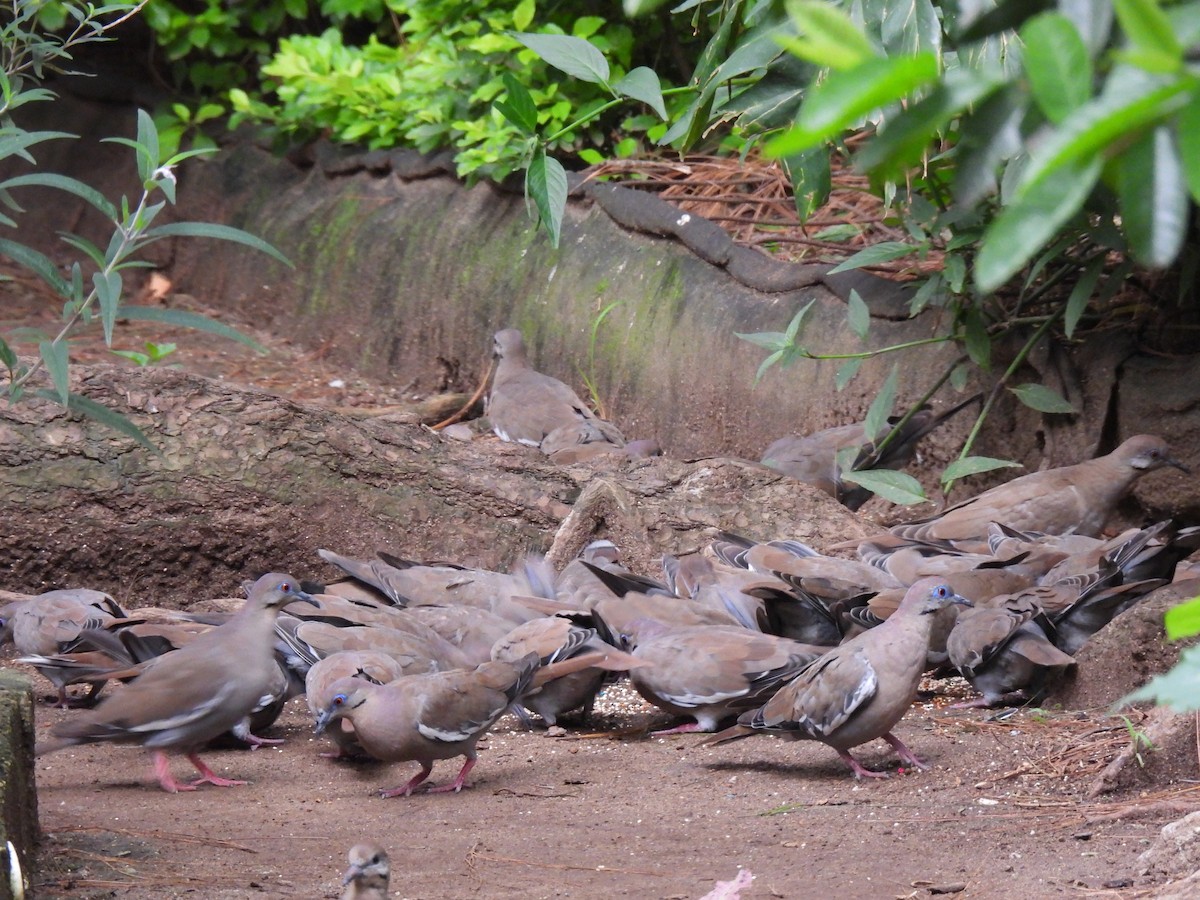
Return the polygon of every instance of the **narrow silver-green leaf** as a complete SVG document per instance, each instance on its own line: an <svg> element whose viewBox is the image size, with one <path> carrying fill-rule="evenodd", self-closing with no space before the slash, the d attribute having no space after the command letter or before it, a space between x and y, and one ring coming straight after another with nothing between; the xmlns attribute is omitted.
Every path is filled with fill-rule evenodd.
<svg viewBox="0 0 1200 900"><path fill-rule="evenodd" d="M870 311L856 289L851 289L847 304L847 321L851 331L861 339L865 339L869 333L870 323Z"/></svg>
<svg viewBox="0 0 1200 900"><path fill-rule="evenodd" d="M735 336L756 346L773 351L784 349L789 343L788 337L785 333L779 332L745 333L734 332Z"/></svg>
<svg viewBox="0 0 1200 900"><path fill-rule="evenodd" d="M41 341L39 345L39 352L54 385L58 397L63 405L67 405L69 392L69 361L68 348L65 341Z"/></svg>
<svg viewBox="0 0 1200 900"><path fill-rule="evenodd" d="M841 480L857 484L878 495L894 503L902 505L912 505L924 502L928 499L919 481L905 473L888 469L869 470L842 472Z"/></svg>
<svg viewBox="0 0 1200 900"><path fill-rule="evenodd" d="M201 314L184 310L159 307L121 306L116 313L116 318L134 320L155 322L183 327L224 337L241 343L263 353L267 352L266 348L248 336L225 324Z"/></svg>
<svg viewBox="0 0 1200 900"><path fill-rule="evenodd" d="M95 207L108 218L115 221L117 217L116 207L97 190L79 180L66 176L53 173L34 173L7 179L0 183L0 192L14 187L29 186L50 187L70 193L83 199Z"/></svg>
<svg viewBox="0 0 1200 900"><path fill-rule="evenodd" d="M10 382L12 373L18 365L18 357L5 340L0 336L0 364L3 364L10 374Z"/></svg>
<svg viewBox="0 0 1200 900"><path fill-rule="evenodd" d="M941 482L945 484L969 476L1008 467L1021 467L1021 464L1014 461L988 457L976 456L969 456L951 462L943 471L940 477Z"/></svg>
<svg viewBox="0 0 1200 900"><path fill-rule="evenodd" d="M533 51L549 64L581 80L607 86L610 71L608 63L601 52L586 39L565 35L543 34L521 32L508 32L512 37Z"/></svg>
<svg viewBox="0 0 1200 900"><path fill-rule="evenodd" d="M183 237L219 239L245 245L264 253L291 267L291 261L273 246L260 238L241 229L216 223L200 222L177 222L155 227L145 232L146 243L166 237Z"/></svg>
<svg viewBox="0 0 1200 900"><path fill-rule="evenodd" d="M545 153L543 149L539 148L535 152L527 172L527 186L529 195L533 197L544 227L550 237L552 246L557 247L559 242L562 220L566 205L568 187L565 171L559 162Z"/></svg>
<svg viewBox="0 0 1200 900"><path fill-rule="evenodd" d="M1068 298L1064 315L1064 331L1067 338L1071 338L1092 296L1098 279L1104 270L1104 258L1097 258L1091 262L1081 275Z"/></svg>
<svg viewBox="0 0 1200 900"><path fill-rule="evenodd" d="M829 271L828 275L878 264L913 254L925 248L921 246L895 241L884 241L867 247L853 255Z"/></svg>
<svg viewBox="0 0 1200 900"><path fill-rule="evenodd" d="M117 317L117 311L120 303L122 288L122 278L119 272L112 271L107 273L99 272L93 273L93 282L100 306L101 319L106 346L111 346L114 325Z"/></svg>
<svg viewBox="0 0 1200 900"><path fill-rule="evenodd" d="M39 251L25 245L5 239L0 239L0 255L6 256L36 273L40 277L59 294L65 297L70 296L69 286L53 261Z"/></svg>
<svg viewBox="0 0 1200 900"><path fill-rule="evenodd" d="M1025 383L1008 389L1025 405L1040 412L1052 414L1072 414L1077 412L1076 408L1055 391L1044 385L1033 383Z"/></svg>
<svg viewBox="0 0 1200 900"><path fill-rule="evenodd" d="M70 393L64 398L50 391L39 390L35 392L37 395L60 402L71 411L81 413L103 425L134 440L144 447L156 453L160 452L149 440L142 430L126 417L104 405L78 394Z"/></svg>

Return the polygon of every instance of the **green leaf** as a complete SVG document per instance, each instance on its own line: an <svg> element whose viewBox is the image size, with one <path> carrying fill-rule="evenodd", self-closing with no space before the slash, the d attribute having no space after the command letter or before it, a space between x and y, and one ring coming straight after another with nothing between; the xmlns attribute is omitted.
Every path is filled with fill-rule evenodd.
<svg viewBox="0 0 1200 900"><path fill-rule="evenodd" d="M602 53L592 44L584 39L572 36L521 32L509 32L511 36L534 52L549 64L581 80L607 86L609 75L609 66Z"/></svg>
<svg viewBox="0 0 1200 900"><path fill-rule="evenodd" d="M858 372L864 360L860 357L855 357L846 360L839 368L835 376L835 387L838 392L842 391Z"/></svg>
<svg viewBox="0 0 1200 900"><path fill-rule="evenodd" d="M1008 467L1022 467L1020 463L1014 461L980 456L969 456L952 461L942 472L940 479L943 484L948 484L959 479L973 475Z"/></svg>
<svg viewBox="0 0 1200 900"><path fill-rule="evenodd" d="M1037 411L1050 414L1072 414L1077 412L1076 408L1055 391L1044 385L1032 383L1026 383L1009 389L1023 404Z"/></svg>
<svg viewBox="0 0 1200 900"><path fill-rule="evenodd" d="M753 384L757 385L771 367L777 363L785 360L787 351L780 349L771 354L761 363L756 372Z"/></svg>
<svg viewBox="0 0 1200 900"><path fill-rule="evenodd" d="M807 317L816 302L815 299L810 301L801 308L797 312L790 321L785 333L785 338L789 346L794 346L800 336Z"/></svg>
<svg viewBox="0 0 1200 900"><path fill-rule="evenodd" d="M493 105L503 116L525 134L531 136L537 132L537 113L536 106L528 89L509 72L505 72L502 77L508 99L501 101L496 101Z"/></svg>
<svg viewBox="0 0 1200 900"><path fill-rule="evenodd" d="M1181 162L1177 153L1170 128L1161 126L1143 135L1116 160L1118 194L1121 212L1122 227L1135 257L1143 264L1153 268L1164 268L1174 261L1183 245L1188 227L1189 204L1188 193Z"/></svg>
<svg viewBox="0 0 1200 900"><path fill-rule="evenodd" d="M552 247L558 247L562 221L568 193L568 186L565 171L557 160L547 155L543 149L539 147L534 154L527 171L526 182L529 195L533 197L543 226L549 235Z"/></svg>
<svg viewBox="0 0 1200 900"><path fill-rule="evenodd" d="M843 471L840 480L857 484L878 495L894 503L902 505L911 505L924 502L928 499L921 484L913 477L905 473L888 469L876 469L859 471Z"/></svg>
<svg viewBox="0 0 1200 900"><path fill-rule="evenodd" d="M68 348L65 341L41 341L39 345L39 352L54 385L59 399L63 405L67 405L69 393L69 365Z"/></svg>
<svg viewBox="0 0 1200 900"><path fill-rule="evenodd" d="M863 427L867 440L874 441L880 440L888 430L888 420L894 406L896 394L899 369L898 364L893 366L891 372L878 393L873 400L865 417Z"/></svg>
<svg viewBox="0 0 1200 900"><path fill-rule="evenodd" d="M11 377L18 364L18 357L5 340L0 336L0 364L3 364L10 374L10 382L12 379Z"/></svg>
<svg viewBox="0 0 1200 900"><path fill-rule="evenodd" d="M1169 672L1155 677L1146 685L1132 692L1120 700L1117 705L1121 706L1138 701L1154 701L1161 705L1169 707L1178 712L1184 712L1200 709L1200 645L1186 648L1180 655L1179 661Z"/></svg>
<svg viewBox="0 0 1200 900"><path fill-rule="evenodd" d="M853 255L826 273L833 274L878 264L913 254L925 248L921 246L895 241L885 241L867 247Z"/></svg>
<svg viewBox="0 0 1200 900"><path fill-rule="evenodd" d="M828 198L832 187L830 153L826 147L815 147L802 152L783 157L780 162L791 181L796 210L802 224L822 207Z"/></svg>
<svg viewBox="0 0 1200 900"><path fill-rule="evenodd" d="M1079 321L1091 298L1098 279L1104 270L1105 259L1097 258L1090 263L1074 286L1067 302L1064 317L1064 328L1065 334L1068 339L1072 337Z"/></svg>
<svg viewBox="0 0 1200 900"><path fill-rule="evenodd" d="M867 37L846 13L828 3L811 0L788 0L785 7L801 34L796 37L779 39L779 43L796 56L822 67L838 70L851 69L870 59L879 57L879 53Z"/></svg>
<svg viewBox="0 0 1200 900"><path fill-rule="evenodd" d="M784 349L789 345L788 337L785 333L779 332L745 333L734 332L736 337L761 348L776 351Z"/></svg>
<svg viewBox="0 0 1200 900"><path fill-rule="evenodd" d="M936 80L939 74L938 57L930 52L912 56L872 59L853 69L831 73L826 80L811 87L802 105L796 126L769 142L766 149L767 155L777 157L799 152L838 135L877 109L904 98L914 91Z"/></svg>
<svg viewBox="0 0 1200 900"><path fill-rule="evenodd" d="M633 69L611 87L617 93L638 100L650 106L663 121L668 118L665 106L659 77L651 68L640 66Z"/></svg>
<svg viewBox="0 0 1200 900"><path fill-rule="evenodd" d="M1200 633L1200 597L1196 597L1167 610L1164 619L1167 635L1170 640L1177 640L1195 635Z"/></svg>
<svg viewBox="0 0 1200 900"><path fill-rule="evenodd" d="M294 267L290 260L269 243L241 229L216 223L200 222L175 222L149 229L143 235L146 243L166 237L185 237L218 239L242 244L263 252L290 267Z"/></svg>
<svg viewBox="0 0 1200 900"><path fill-rule="evenodd" d="M94 206L109 219L116 220L117 214L115 206L96 190L88 185L71 177L50 173L35 173L7 179L0 183L0 191L22 186L38 186L59 189L78 196Z"/></svg>
<svg viewBox="0 0 1200 900"><path fill-rule="evenodd" d="M225 324L204 315L184 310L160 307L120 306L116 313L116 318L138 321L148 321L183 327L231 339L252 348L261 353L267 353L266 348L248 336Z"/></svg>
<svg viewBox="0 0 1200 900"><path fill-rule="evenodd" d="M1027 21L1019 33L1025 46L1024 57L1024 70L1034 97L1042 111L1051 122L1059 123L1091 97L1093 72L1092 63L1087 47L1071 20L1058 12L1040 14Z"/></svg>
<svg viewBox="0 0 1200 900"><path fill-rule="evenodd" d="M107 273L99 272L93 273L93 282L100 306L101 318L106 345L111 347L113 331L122 290L122 278L119 272L111 271Z"/></svg>
<svg viewBox="0 0 1200 900"><path fill-rule="evenodd" d="M140 149L137 155L139 175L143 182L150 181L160 161L160 150L157 130L152 117L144 109L139 109L137 115L138 122L136 143Z"/></svg>
<svg viewBox="0 0 1200 900"><path fill-rule="evenodd" d="M34 394L60 402L72 412L78 412L134 440L144 447L156 453L159 452L143 432L126 417L103 405L86 397L71 392L64 397L50 391L38 390Z"/></svg>
<svg viewBox="0 0 1200 900"><path fill-rule="evenodd" d="M45 255L34 249L6 239L0 239L0 255L7 256L21 265L33 271L55 290L60 296L70 297L70 290L69 286L58 270L54 262Z"/></svg>
<svg viewBox="0 0 1200 900"><path fill-rule="evenodd" d="M1178 114L1175 129L1181 160L1188 189L1194 202L1200 205L1200 88L1193 92L1191 100Z"/></svg>
<svg viewBox="0 0 1200 900"><path fill-rule="evenodd" d="M1114 10L1123 32L1137 52L1151 56L1161 56L1174 62L1177 68L1183 61L1183 48L1178 40L1171 22L1155 0L1114 0Z"/></svg>
<svg viewBox="0 0 1200 900"><path fill-rule="evenodd" d="M976 261L975 274L976 285L982 293L992 293L1015 274L1042 248L1050 241L1064 223L1079 211L1099 177L1102 166L1099 159L1064 165L1054 178L1044 180L997 215L985 232Z"/></svg>
<svg viewBox="0 0 1200 900"><path fill-rule="evenodd" d="M847 303L847 321L850 328L860 339L865 340L868 335L870 324L870 311L856 289L851 289Z"/></svg>
<svg viewBox="0 0 1200 900"><path fill-rule="evenodd" d="M963 316L964 331L963 336L963 341L969 357L976 366L986 371L990 368L991 339L988 333L987 324L977 305L972 304L965 309Z"/></svg>
<svg viewBox="0 0 1200 900"><path fill-rule="evenodd" d="M1013 84L998 91L983 102L969 115L960 120L960 138L956 148L958 155L954 176L953 191L955 199L961 207L970 208L996 189L996 170L1001 163L1016 156L1023 149L1020 126L1026 107L1026 95Z"/></svg>

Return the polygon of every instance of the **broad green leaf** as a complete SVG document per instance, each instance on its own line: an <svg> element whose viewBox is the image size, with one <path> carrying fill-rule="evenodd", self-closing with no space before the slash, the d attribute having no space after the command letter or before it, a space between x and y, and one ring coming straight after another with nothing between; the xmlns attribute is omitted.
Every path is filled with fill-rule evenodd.
<svg viewBox="0 0 1200 900"><path fill-rule="evenodd" d="M678 145L681 150L691 149L701 140L707 130L718 84L712 76L717 67L730 56L730 45L740 25L743 0L734 0L725 9L725 14L719 17L717 30L702 51L693 71L691 83L701 89L689 107L668 130L658 142L662 145Z"/></svg>
<svg viewBox="0 0 1200 900"><path fill-rule="evenodd" d="M1156 676L1148 683L1118 701L1118 707L1137 701L1153 701L1181 713L1200 709L1200 645L1187 648L1182 652L1176 666L1165 674Z"/></svg>
<svg viewBox="0 0 1200 900"><path fill-rule="evenodd" d="M855 357L845 360L839 368L835 376L835 387L838 392L842 391L858 372L864 360L860 357Z"/></svg>
<svg viewBox="0 0 1200 900"><path fill-rule="evenodd" d="M782 53L770 63L765 74L754 84L719 105L721 112L737 115L738 125L753 133L764 133L789 126L794 122L795 113L814 74L813 66L789 54Z"/></svg>
<svg viewBox="0 0 1200 900"><path fill-rule="evenodd" d="M1188 229L1189 199L1181 162L1174 143L1171 128L1161 126L1144 134L1116 160L1118 192L1123 230L1136 259L1151 268L1164 268L1175 260L1183 244Z"/></svg>
<svg viewBox="0 0 1200 900"><path fill-rule="evenodd" d="M1076 408L1066 400L1057 392L1044 385L1032 383L1025 383L1008 389L1025 405L1040 412L1052 414L1072 414L1077 412Z"/></svg>
<svg viewBox="0 0 1200 900"><path fill-rule="evenodd" d="M34 393L47 399L56 400L73 412L78 412L134 440L144 447L156 453L160 452L149 440L145 434L126 417L104 405L78 394L70 393L63 397L56 393L39 389Z"/></svg>
<svg viewBox="0 0 1200 900"><path fill-rule="evenodd" d="M895 401L899 369L898 365L893 365L892 370L872 402L864 419L863 429L868 440L878 441L885 435L888 429L888 419L891 414Z"/></svg>
<svg viewBox="0 0 1200 900"><path fill-rule="evenodd" d="M1021 467L1021 464L1014 461L980 456L969 456L955 460L945 467L940 477L941 483L946 484L973 475L1008 467Z"/></svg>
<svg viewBox="0 0 1200 900"><path fill-rule="evenodd" d="M1182 63L1183 51L1171 22L1155 0L1114 0L1114 9L1122 30L1136 52L1153 56L1163 56L1173 61L1176 67Z"/></svg>
<svg viewBox="0 0 1200 900"><path fill-rule="evenodd" d="M503 116L523 133L530 136L537 133L537 112L535 104L528 89L509 72L505 72L502 77L508 99L496 101L493 105Z"/></svg>
<svg viewBox="0 0 1200 900"><path fill-rule="evenodd" d="M932 0L904 0L900 2L885 3L880 33L886 54L892 56L929 50L940 54L942 47L942 20Z"/></svg>
<svg viewBox="0 0 1200 900"><path fill-rule="evenodd" d="M521 0L514 9L513 14L513 23L516 28L523 31L528 28L532 21L536 11L536 5L534 0Z"/></svg>
<svg viewBox="0 0 1200 900"><path fill-rule="evenodd" d="M874 138L855 157L856 166L884 180L901 180L907 168L918 163L934 141L953 118L980 101L1002 84L1000 80L965 69L955 69L947 73L928 95L901 113L890 118Z"/></svg>
<svg viewBox="0 0 1200 900"><path fill-rule="evenodd" d="M853 255L828 272L834 274L901 258L925 249L924 247L896 241L885 241L867 247Z"/></svg>
<svg viewBox="0 0 1200 900"><path fill-rule="evenodd" d="M1019 33L1025 46L1023 57L1025 73L1034 97L1042 111L1051 122L1059 123L1091 98L1093 72L1092 63L1087 47L1071 20L1059 13L1045 13L1028 20Z"/></svg>
<svg viewBox="0 0 1200 900"><path fill-rule="evenodd" d="M972 304L964 309L963 320L964 328L963 341L969 357L976 366L985 371L990 368L991 342L986 323L978 305Z"/></svg>
<svg viewBox="0 0 1200 900"><path fill-rule="evenodd" d="M908 474L888 469L876 469L860 471L842 471L841 481L855 483L880 496L894 503L902 505L911 505L924 502L928 499L920 483Z"/></svg>
<svg viewBox="0 0 1200 900"><path fill-rule="evenodd" d="M241 229L216 223L200 222L176 222L156 227L144 233L145 243L167 237L213 238L242 244L262 252L293 268L291 261L269 243Z"/></svg>
<svg viewBox="0 0 1200 900"><path fill-rule="evenodd" d="M912 56L872 59L853 69L831 73L826 80L811 87L802 105L796 126L769 142L766 149L768 155L777 157L799 152L835 136L857 123L874 110L905 98L914 91L937 79L939 72L938 57L930 52Z"/></svg>
<svg viewBox="0 0 1200 900"><path fill-rule="evenodd" d="M1104 270L1104 258L1097 258L1091 262L1081 275L1068 298L1064 315L1064 331L1067 338L1072 337L1079 321L1092 296L1098 279Z"/></svg>
<svg viewBox="0 0 1200 900"><path fill-rule="evenodd" d="M94 206L109 219L116 220L117 210L110 201L89 185L70 177L53 173L35 173L11 178L0 183L0 192L13 187L28 186L50 187L76 195Z"/></svg>
<svg viewBox="0 0 1200 900"><path fill-rule="evenodd" d="M792 184L794 199L799 219L802 224L817 211L826 201L832 188L830 154L827 147L815 147L802 152L784 157L780 161Z"/></svg>
<svg viewBox="0 0 1200 900"><path fill-rule="evenodd" d="M1064 165L1054 177L1045 179L1000 212L985 232L976 261L975 278L978 289L985 293L992 293L1019 271L1035 254L1051 240L1064 223L1080 209L1099 177L1102 166L1099 158L1088 161Z"/></svg>
<svg viewBox="0 0 1200 900"><path fill-rule="evenodd" d="M0 239L0 255L6 256L36 273L59 294L65 297L70 296L70 288L59 272L57 267L52 260L40 252L24 245L5 239Z"/></svg>
<svg viewBox="0 0 1200 900"><path fill-rule="evenodd" d="M583 81L607 86L610 71L608 63L601 52L587 40L573 36L519 32L509 32L511 36L534 52L549 64Z"/></svg>
<svg viewBox="0 0 1200 900"><path fill-rule="evenodd" d="M785 7L801 33L796 37L779 39L779 43L795 55L819 66L837 70L851 69L870 59L880 57L879 53L868 38L847 14L829 3L810 0L788 0Z"/></svg>
<svg viewBox="0 0 1200 900"><path fill-rule="evenodd" d="M549 235L552 247L558 247L562 221L568 193L568 186L565 171L559 162L546 154L542 148L537 148L527 171L527 186L529 195L533 198L543 225Z"/></svg>
<svg viewBox="0 0 1200 900"><path fill-rule="evenodd" d="M111 347L113 331L122 290L122 278L119 272L112 271L107 273L97 272L93 274L93 284L100 304L101 319L106 345Z"/></svg>
<svg viewBox="0 0 1200 900"><path fill-rule="evenodd" d="M851 289L847 303L847 321L850 328L860 339L865 340L868 334L870 326L870 311L856 289Z"/></svg>
<svg viewBox="0 0 1200 900"><path fill-rule="evenodd" d="M1000 163L1016 156L1022 150L1022 137L1020 127L1026 109L1026 95L1013 84L996 92L960 121L960 138L957 145L958 158L954 173L953 191L956 202L964 208L972 207L997 187L995 174Z"/></svg>
<svg viewBox="0 0 1200 900"><path fill-rule="evenodd" d="M1166 610L1164 618L1167 636L1171 640L1176 640L1200 634L1200 597L1197 597Z"/></svg>
<svg viewBox="0 0 1200 900"><path fill-rule="evenodd" d="M69 351L65 341L41 341L39 345L39 351L56 391L56 395L64 406L68 404L69 388Z"/></svg>
<svg viewBox="0 0 1200 900"><path fill-rule="evenodd" d="M909 313L910 317L918 314L932 302L939 301L939 305L944 296L943 285L943 280L940 274L934 273L924 281L913 295L909 302Z"/></svg>
<svg viewBox="0 0 1200 900"><path fill-rule="evenodd" d="M183 327L227 338L243 344L261 353L267 353L266 348L248 336L225 324L204 315L184 310L159 307L127 306L118 307L116 318L140 321L150 321Z"/></svg>
<svg viewBox="0 0 1200 900"><path fill-rule="evenodd" d="M1023 197L1046 180L1063 181L1073 179L1081 168L1097 160L1115 144L1171 116L1189 102L1185 79L1166 80L1129 67L1117 67L1109 77L1104 94L1071 113L1049 137L1035 149L1021 177L1017 197ZM1056 191L1063 192L1061 185Z"/></svg>
<svg viewBox="0 0 1200 900"><path fill-rule="evenodd" d="M669 0L623 0L622 7L625 15L631 18L635 18L647 15L655 11L665 4Z"/></svg>
<svg viewBox="0 0 1200 900"><path fill-rule="evenodd" d="M972 42L1010 30L1018 30L1028 18L1046 9L1056 5L1054 0L1009 0L997 4L992 8L968 20L967 27L957 37L960 44ZM981 3L976 9L986 9Z"/></svg>
<svg viewBox="0 0 1200 900"><path fill-rule="evenodd" d="M1176 120L1176 138L1178 143L1181 161L1189 191L1194 202L1200 205L1200 88L1194 90L1190 101L1179 113Z"/></svg>
<svg viewBox="0 0 1200 900"><path fill-rule="evenodd" d="M660 79L654 71L644 66L638 66L613 85L613 90L617 93L645 103L650 106L660 118L664 120L668 119L661 88Z"/></svg>

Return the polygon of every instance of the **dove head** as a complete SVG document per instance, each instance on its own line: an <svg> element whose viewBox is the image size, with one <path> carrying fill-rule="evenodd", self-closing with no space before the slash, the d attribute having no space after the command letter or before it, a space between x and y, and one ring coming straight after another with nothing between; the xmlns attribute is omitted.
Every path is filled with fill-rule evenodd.
<svg viewBox="0 0 1200 900"><path fill-rule="evenodd" d="M318 716L315 728L315 734L321 734L331 722L349 715L366 701L369 692L375 685L352 676L339 679L330 686L330 699Z"/></svg>
<svg viewBox="0 0 1200 900"><path fill-rule="evenodd" d="M908 594L916 593L919 605L917 612L922 615L929 615L952 605L973 606L971 601L955 592L950 586L935 579L926 579L919 581L910 588Z"/></svg>
<svg viewBox="0 0 1200 900"><path fill-rule="evenodd" d="M494 337L494 355L502 359L526 359L526 349L522 334L518 329L505 329L496 333Z"/></svg>
<svg viewBox="0 0 1200 900"><path fill-rule="evenodd" d="M376 844L359 844L350 849L348 856L350 864L343 877L343 885L375 879L386 888L390 876L389 859L387 852Z"/></svg>
<svg viewBox="0 0 1200 900"><path fill-rule="evenodd" d="M311 595L301 589L297 580L289 575L281 573L269 573L259 578L250 588L247 606L265 609L276 609L293 602L305 602L318 605Z"/></svg>
<svg viewBox="0 0 1200 900"><path fill-rule="evenodd" d="M1131 468L1143 474L1165 466L1171 466L1190 474L1190 469L1170 455L1169 445L1161 438L1151 435L1137 435L1126 440L1114 452L1127 461Z"/></svg>

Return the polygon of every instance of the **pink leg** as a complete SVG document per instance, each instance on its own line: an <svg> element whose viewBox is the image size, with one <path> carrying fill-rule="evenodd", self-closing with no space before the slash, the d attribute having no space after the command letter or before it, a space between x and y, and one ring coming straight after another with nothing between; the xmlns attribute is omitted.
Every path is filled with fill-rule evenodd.
<svg viewBox="0 0 1200 900"><path fill-rule="evenodd" d="M429 793L433 793L460 792L462 789L471 787L464 782L467 775L475 765L476 760L472 758L468 758L453 783L448 785L443 785L429 790Z"/></svg>
<svg viewBox="0 0 1200 900"><path fill-rule="evenodd" d="M163 790L172 793L183 791L192 791L197 790L194 786L176 781L170 772L168 756L160 750L153 753L155 773Z"/></svg>
<svg viewBox="0 0 1200 900"><path fill-rule="evenodd" d="M249 717L240 722L231 729L231 733L237 738L250 746L251 750L257 750L260 746L270 744L280 744L284 743L284 739L267 739L261 738L253 734L250 730Z"/></svg>
<svg viewBox="0 0 1200 900"><path fill-rule="evenodd" d="M884 735L884 739L891 745L901 760L901 761L921 770L928 770L930 767L914 755L899 739L889 732Z"/></svg>
<svg viewBox="0 0 1200 900"><path fill-rule="evenodd" d="M660 736L673 734L692 733L705 731L698 722L692 722L683 724L670 729L655 731L651 732L651 736Z"/></svg>
<svg viewBox="0 0 1200 900"><path fill-rule="evenodd" d="M410 796L415 788L428 778L432 770L432 762L427 763L422 763L421 771L401 787L385 790L380 792L380 797L387 798L398 796Z"/></svg>
<svg viewBox="0 0 1200 900"><path fill-rule="evenodd" d="M838 754L852 769L857 779L864 777L875 778L885 778L889 777L888 773L871 771L863 767L849 752L842 750L837 750Z"/></svg>
<svg viewBox="0 0 1200 900"><path fill-rule="evenodd" d="M193 787L204 783L208 783L218 786L227 786L246 785L246 781L226 779L216 775L199 757L197 753L193 752L186 755L201 775L201 777L191 783Z"/></svg>

